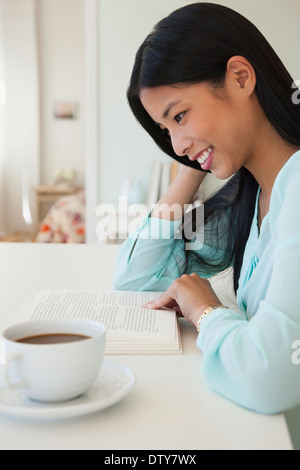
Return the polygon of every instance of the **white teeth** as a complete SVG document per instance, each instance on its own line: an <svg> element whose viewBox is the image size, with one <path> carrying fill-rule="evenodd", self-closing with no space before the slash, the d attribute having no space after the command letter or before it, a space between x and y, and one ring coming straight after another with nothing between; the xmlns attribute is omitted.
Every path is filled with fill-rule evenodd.
<svg viewBox="0 0 300 470"><path fill-rule="evenodd" d="M197 158L197 160L201 165L204 164L211 153L213 149L212 145L211 147L204 152L201 156L202 157Z"/></svg>

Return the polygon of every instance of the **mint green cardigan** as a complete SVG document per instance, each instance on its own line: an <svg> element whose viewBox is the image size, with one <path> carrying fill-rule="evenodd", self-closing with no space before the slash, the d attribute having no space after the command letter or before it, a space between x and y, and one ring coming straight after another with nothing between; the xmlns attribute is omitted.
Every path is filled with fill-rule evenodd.
<svg viewBox="0 0 300 470"><path fill-rule="evenodd" d="M269 212L264 219L259 234L257 224L257 209L259 190L251 229L245 250L237 294L238 311L220 308L216 310L203 320L196 344L203 353L202 367L204 376L213 389L230 400L244 407L262 413L270 414L284 411L300 404L300 151L293 155L277 175L272 192ZM203 277L210 277L198 262L187 267L184 241L175 235L180 221L173 222L147 217L122 245L114 273L114 288L121 290L165 291L174 280L186 272L190 275L193 271ZM202 257L209 259L212 251L206 238L200 252Z"/></svg>

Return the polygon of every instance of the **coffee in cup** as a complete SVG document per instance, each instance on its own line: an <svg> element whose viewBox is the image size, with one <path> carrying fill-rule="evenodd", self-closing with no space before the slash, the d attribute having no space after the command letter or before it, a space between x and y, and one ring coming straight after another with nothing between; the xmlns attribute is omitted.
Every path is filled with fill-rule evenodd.
<svg viewBox="0 0 300 470"><path fill-rule="evenodd" d="M101 323L89 320L56 319L52 320L39 320L20 323L6 329L3 333L1 339L3 343L5 356L4 377L4 382L7 387L13 390L22 389L29 398L44 402L58 402L72 399L84 393L97 377L100 371L105 351L106 327Z"/></svg>

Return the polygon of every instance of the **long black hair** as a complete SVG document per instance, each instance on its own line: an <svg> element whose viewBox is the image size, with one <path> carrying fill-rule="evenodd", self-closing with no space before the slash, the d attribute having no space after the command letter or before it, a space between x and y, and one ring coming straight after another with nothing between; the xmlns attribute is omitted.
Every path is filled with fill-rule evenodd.
<svg viewBox="0 0 300 470"><path fill-rule="evenodd" d="M292 90L293 80L278 56L264 37L254 25L240 14L226 7L216 4L199 2L180 8L158 23L142 44L137 52L129 86L127 93L128 102L136 118L165 153L181 163L201 171L198 161L191 162L187 156L179 157L175 154L169 136L153 121L144 108L140 99L140 93L143 88L151 88L164 85L189 84L207 82L217 88L222 88L225 78L228 60L235 55L244 56L252 65L256 74L256 93L261 106L269 120L280 136L287 142L300 147L300 106L292 103ZM244 251L249 234L254 213L258 185L252 174L243 166L223 187L218 193L205 202L205 223L212 219L217 220L226 211L229 226L223 232L214 231L215 245L217 249L219 239L224 247L224 236L226 241L223 258L211 264L202 260L211 269L211 273L224 269L232 264L234 268L234 289L237 291ZM197 256L201 259L199 254L191 251L188 256Z"/></svg>

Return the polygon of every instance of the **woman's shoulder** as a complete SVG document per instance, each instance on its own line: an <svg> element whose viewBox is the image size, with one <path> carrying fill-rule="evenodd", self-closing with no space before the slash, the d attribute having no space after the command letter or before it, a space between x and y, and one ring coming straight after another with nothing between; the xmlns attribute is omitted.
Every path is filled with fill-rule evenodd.
<svg viewBox="0 0 300 470"><path fill-rule="evenodd" d="M291 184L296 184L296 182L300 180L300 151L297 151L287 162L278 174L274 184L273 192L277 193L280 197L280 195L284 197L288 190Z"/></svg>
<svg viewBox="0 0 300 470"><path fill-rule="evenodd" d="M270 215L271 223L274 227L280 213L284 208L288 208L290 213L295 213L299 210L300 200L300 151L297 151L288 161L277 176L273 188L270 204Z"/></svg>

